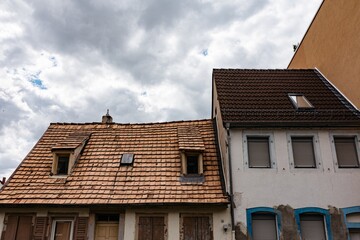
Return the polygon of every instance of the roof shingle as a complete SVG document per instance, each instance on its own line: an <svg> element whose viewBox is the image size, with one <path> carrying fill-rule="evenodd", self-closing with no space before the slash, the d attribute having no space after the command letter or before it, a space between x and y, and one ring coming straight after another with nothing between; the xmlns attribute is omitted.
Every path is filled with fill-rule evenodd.
<svg viewBox="0 0 360 240"><path fill-rule="evenodd" d="M170 204L183 203L187 204L200 203L227 204L228 200L224 193L219 173L219 167L212 120L191 121L143 124L107 124L97 123L75 124L51 124L43 136L21 164L0 193L0 204L141 204ZM67 142L77 132L92 133L81 155L74 166L70 175L65 178L59 178L50 176L53 158L51 150L56 144ZM204 174L204 183L184 184L179 181L181 171L180 146L191 147L192 143L203 151ZM134 165L120 165L120 160L123 153L135 153ZM186 135L182 136L184 128Z"/></svg>
<svg viewBox="0 0 360 240"><path fill-rule="evenodd" d="M318 71L313 69L299 70L280 70L276 69L272 70L228 69L213 69L213 78L216 88L223 121L231 123L238 123L243 125L270 124L279 125L283 126L287 124L305 125L315 123L319 125L324 125L353 124L360 125L359 112L327 81ZM290 93L303 94L315 108L304 110L298 110L294 108L288 95Z"/></svg>

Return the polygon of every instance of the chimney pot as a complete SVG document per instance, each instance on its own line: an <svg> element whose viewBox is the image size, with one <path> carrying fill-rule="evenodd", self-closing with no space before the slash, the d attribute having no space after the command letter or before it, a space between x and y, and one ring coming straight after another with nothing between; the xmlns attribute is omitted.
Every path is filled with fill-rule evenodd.
<svg viewBox="0 0 360 240"><path fill-rule="evenodd" d="M102 123L112 123L113 121L112 117L109 115L109 109L107 109L107 111L106 115L102 116Z"/></svg>

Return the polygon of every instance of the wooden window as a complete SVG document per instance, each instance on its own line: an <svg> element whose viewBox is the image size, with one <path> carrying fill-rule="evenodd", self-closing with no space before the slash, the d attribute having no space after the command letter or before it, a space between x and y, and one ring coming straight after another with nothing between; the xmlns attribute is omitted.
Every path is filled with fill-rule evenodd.
<svg viewBox="0 0 360 240"><path fill-rule="evenodd" d="M4 235L4 239L15 240L28 240L32 239L32 234L33 226L32 224L33 216L19 215L8 215L7 218L6 229Z"/></svg>
<svg viewBox="0 0 360 240"><path fill-rule="evenodd" d="M270 168L271 166L270 156L269 141L269 137L260 137L262 136L252 137L248 136L247 139L248 155L249 167L254 168Z"/></svg>
<svg viewBox="0 0 360 240"><path fill-rule="evenodd" d="M252 216L252 220L251 224L252 228L252 232L253 240L262 240L266 239L270 240L274 240L278 239L277 235L276 216L275 214L267 213L253 213Z"/></svg>
<svg viewBox="0 0 360 240"><path fill-rule="evenodd" d="M54 219L52 223L51 240L71 240L73 235L73 230L74 220L72 219Z"/></svg>
<svg viewBox="0 0 360 240"><path fill-rule="evenodd" d="M295 168L316 168L315 152L314 151L313 137L312 136L310 137L291 137L293 155L294 163Z"/></svg>
<svg viewBox="0 0 360 240"><path fill-rule="evenodd" d="M137 239L140 240L162 240L166 239L165 230L166 232L165 217L163 216L139 216L138 219L138 234Z"/></svg>
<svg viewBox="0 0 360 240"><path fill-rule="evenodd" d="M181 235L183 240L193 239L196 240L212 240L213 238L211 222L211 220L210 216L183 216L182 219L182 235Z"/></svg>
<svg viewBox="0 0 360 240"><path fill-rule="evenodd" d="M322 240L326 240L325 226L324 223L324 216L320 214L301 214L300 217L300 228L302 239L311 239Z"/></svg>
<svg viewBox="0 0 360 240"><path fill-rule="evenodd" d="M359 163L358 154L356 143L356 138L354 137L334 137L334 141L337 161L340 168L357 168L359 167Z"/></svg>

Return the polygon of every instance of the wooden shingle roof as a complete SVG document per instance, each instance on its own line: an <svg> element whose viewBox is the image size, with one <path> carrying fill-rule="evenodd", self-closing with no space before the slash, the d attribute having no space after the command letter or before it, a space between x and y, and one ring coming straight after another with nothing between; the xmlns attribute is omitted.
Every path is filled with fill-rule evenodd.
<svg viewBox="0 0 360 240"><path fill-rule="evenodd" d="M143 124L107 124L99 123L69 124L57 123L51 124L37 144L27 156L0 192L0 204L64 204L68 205L115 204L122 205L145 204L228 204L228 199L224 192L219 172L219 162L216 147L212 120L199 120L197 121L189 121ZM54 177L50 175L53 159L52 148L60 144L71 143L71 136L76 136L78 132L83 133L89 138L70 175L65 178ZM186 183L179 181L181 173L180 148L184 144L191 144L193 140L197 149L203 150L204 176L205 181L201 183ZM121 165L120 160L123 153L134 153L134 161L132 165ZM197 136L191 140L194 136L190 133L182 137L183 129L188 130L195 130ZM77 143L83 140L84 135L76 139ZM179 139L186 139L185 143Z"/></svg>
<svg viewBox="0 0 360 240"><path fill-rule="evenodd" d="M222 118L225 123L238 124L239 126L258 125L271 125L284 126L288 125L297 126L317 126L360 125L359 112L348 102L344 96L340 93L315 69L296 70L290 69L283 70L275 69L271 70L265 69L213 69L213 79L216 89ZM314 108L311 109L296 109L290 99L289 94L295 94L304 95Z"/></svg>

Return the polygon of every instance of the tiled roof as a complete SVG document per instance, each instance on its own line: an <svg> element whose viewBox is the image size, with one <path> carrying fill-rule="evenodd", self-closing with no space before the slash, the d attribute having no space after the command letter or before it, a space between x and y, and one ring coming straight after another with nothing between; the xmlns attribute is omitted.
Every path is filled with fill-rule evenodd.
<svg viewBox="0 0 360 240"><path fill-rule="evenodd" d="M219 172L219 166L212 120L199 120L197 121L190 121L144 124L107 124L97 123L75 124L65 124L59 123L51 124L40 140L24 160L0 193L0 204L118 204L122 205L135 204L227 204L228 200L224 193ZM65 178L50 176L53 161L52 148L67 139L76 132L92 133L70 175ZM180 140L184 129L195 129L197 135L193 142L203 150L204 176L205 182L199 183L181 182ZM134 163L130 165L120 165L120 160L123 153L134 153ZM191 146L191 134L185 137L185 146Z"/></svg>
<svg viewBox="0 0 360 240"><path fill-rule="evenodd" d="M247 125L276 125L283 126L287 124L292 125L326 125L353 124L360 125L359 112L327 81L318 71L313 69L299 70L260 70L238 69L213 69L213 79L215 83L223 121L234 124ZM290 93L303 94L314 107L313 109L301 110L297 110L293 105L288 95Z"/></svg>

